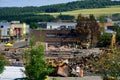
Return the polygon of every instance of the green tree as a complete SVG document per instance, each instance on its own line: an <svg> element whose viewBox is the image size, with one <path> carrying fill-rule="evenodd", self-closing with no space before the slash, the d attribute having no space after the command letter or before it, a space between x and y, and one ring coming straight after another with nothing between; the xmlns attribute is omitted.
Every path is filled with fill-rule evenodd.
<svg viewBox="0 0 120 80"><path fill-rule="evenodd" d="M51 65L48 65L45 61L44 56L43 58L44 51L43 47L40 43L40 45L32 47L31 46L29 50L28 48L27 52L26 50L24 54L25 64L25 70L26 68L25 72L26 76L27 76L28 80L45 80L46 76L51 72L52 72L53 69L49 66Z"/></svg>
<svg viewBox="0 0 120 80"><path fill-rule="evenodd" d="M99 16L98 18L100 25L101 23L100 28L101 33L102 35L105 31L104 25L105 27L104 23L105 25L105 16L101 15L103 16Z"/></svg>
<svg viewBox="0 0 120 80"><path fill-rule="evenodd" d="M76 18L73 16L69 15L65 15L59 14L61 15L57 16L57 19L64 20L74 20Z"/></svg>
<svg viewBox="0 0 120 80"><path fill-rule="evenodd" d="M120 19L120 13L117 13L112 15L112 20L115 21L119 21Z"/></svg>
<svg viewBox="0 0 120 80"><path fill-rule="evenodd" d="M7 63L4 56L0 54L0 73L2 73L4 69L4 67L6 64Z"/></svg>
<svg viewBox="0 0 120 80"><path fill-rule="evenodd" d="M38 28L38 23L35 22L31 22L30 24L30 28L34 29Z"/></svg>
<svg viewBox="0 0 120 80"><path fill-rule="evenodd" d="M94 66L98 72L104 76L113 76L114 78L118 78L116 77L120 76L120 51L115 49L113 50L107 50L103 51L100 55L100 57L98 61L93 61L91 62L95 65Z"/></svg>
<svg viewBox="0 0 120 80"><path fill-rule="evenodd" d="M113 28L114 28L114 30L116 33L116 44L120 44L120 28L118 24L115 24Z"/></svg>
<svg viewBox="0 0 120 80"><path fill-rule="evenodd" d="M99 40L97 46L100 47L108 47L110 45L112 37L112 34L108 33L105 33L104 30L99 38ZM115 44L116 46L120 44L120 34L119 30L120 32L120 28L116 23L113 28L113 29L116 33L116 43Z"/></svg>
<svg viewBox="0 0 120 80"><path fill-rule="evenodd" d="M109 47L111 42L112 36L113 35L108 33L104 33L99 37L97 45L99 47Z"/></svg>

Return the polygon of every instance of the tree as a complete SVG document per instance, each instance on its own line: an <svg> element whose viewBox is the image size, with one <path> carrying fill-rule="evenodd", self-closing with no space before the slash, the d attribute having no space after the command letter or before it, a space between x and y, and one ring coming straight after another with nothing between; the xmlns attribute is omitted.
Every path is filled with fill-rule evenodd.
<svg viewBox="0 0 120 80"><path fill-rule="evenodd" d="M92 45L93 43L96 44L97 42L97 37L100 35L99 26L96 20L95 21L95 17L92 15L91 15L88 17L83 17L81 14L78 16L77 23L75 31L76 29L76 33L79 38L78 40L80 40L80 42L91 42Z"/></svg>
<svg viewBox="0 0 120 80"><path fill-rule="evenodd" d="M102 35L105 31L105 27L104 29L105 23L105 16L101 15L103 16L99 16L98 18L100 25L100 29Z"/></svg>
<svg viewBox="0 0 120 80"><path fill-rule="evenodd" d="M88 18L86 17L84 17L80 14L78 17L77 22L76 29L75 27L76 33L77 37L78 35L78 40L82 41L80 42L84 42L88 41L88 37L87 39L88 35L88 34L92 33L91 32L88 25ZM82 36L82 40L81 38Z"/></svg>
<svg viewBox="0 0 120 80"><path fill-rule="evenodd" d="M118 24L115 24L113 28L114 28L114 30L116 33L116 43L119 44L120 44L120 28Z"/></svg>
<svg viewBox="0 0 120 80"><path fill-rule="evenodd" d="M0 54L0 73L2 73L4 69L4 67L7 63L4 56Z"/></svg>
<svg viewBox="0 0 120 80"><path fill-rule="evenodd" d="M119 21L120 19L120 13L117 13L112 15L112 20L115 21Z"/></svg>
<svg viewBox="0 0 120 80"><path fill-rule="evenodd" d="M112 37L112 34L108 33L105 33L103 30L103 32L99 38L99 40L97 44L98 47L108 47L110 45ZM119 30L120 32L120 28L116 23L113 28L113 29L116 33L116 44L115 44L117 48L117 44L118 46L120 43L120 34Z"/></svg>
<svg viewBox="0 0 120 80"><path fill-rule="evenodd" d="M34 22L31 22L30 24L30 28L33 29L34 29L38 28L38 23Z"/></svg>
<svg viewBox="0 0 120 80"><path fill-rule="evenodd" d="M100 35L100 28L94 16L95 15L90 14L92 15L89 15L89 25L91 32L91 47L95 46L96 43L97 45L98 39L97 39Z"/></svg>
<svg viewBox="0 0 120 80"><path fill-rule="evenodd" d="M111 42L112 36L113 35L108 33L104 33L99 37L97 45L99 47L109 47Z"/></svg>
<svg viewBox="0 0 120 80"><path fill-rule="evenodd" d="M119 58L120 54L120 51L115 49L113 50L106 50L101 53L100 56L99 60L95 61L93 59L92 64L93 62L94 66L98 72L99 73L103 75L104 76L113 76L114 78L118 78L116 77L120 76L120 56ZM106 78L105 80L107 80Z"/></svg>
<svg viewBox="0 0 120 80"><path fill-rule="evenodd" d="M57 19L64 20L74 20L76 18L73 16L69 15L65 15L59 14L61 15L57 16Z"/></svg>
<svg viewBox="0 0 120 80"><path fill-rule="evenodd" d="M42 45L40 43L40 45L32 47L29 47L31 48L26 51L25 52L24 56L25 62L25 70L26 68L25 72L26 76L27 76L28 80L45 80L46 76L51 72L52 72L53 69L46 63L44 57L43 59L44 50Z"/></svg>

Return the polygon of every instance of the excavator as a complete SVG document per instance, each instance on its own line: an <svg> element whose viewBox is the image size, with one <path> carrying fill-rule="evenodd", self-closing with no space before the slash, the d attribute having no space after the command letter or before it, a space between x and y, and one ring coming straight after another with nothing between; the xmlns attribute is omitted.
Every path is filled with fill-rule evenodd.
<svg viewBox="0 0 120 80"><path fill-rule="evenodd" d="M116 46L115 47L116 41L116 34L115 30L112 34L112 36L110 46L109 50L113 50ZM84 42L82 43L81 44L82 48L84 49L88 49L90 45L90 43L85 42L87 43Z"/></svg>
<svg viewBox="0 0 120 80"><path fill-rule="evenodd" d="M82 49L88 49L90 45L91 44L86 42L86 44L84 41L82 44L81 42Z"/></svg>
<svg viewBox="0 0 120 80"><path fill-rule="evenodd" d="M115 31L112 35L111 44L110 45L110 49L112 49L112 51L115 47L116 41L116 33Z"/></svg>
<svg viewBox="0 0 120 80"><path fill-rule="evenodd" d="M116 46L116 32L115 32L111 34L113 35L112 36L110 46L109 48L105 48L104 50L108 52L112 52L114 48L115 50Z"/></svg>

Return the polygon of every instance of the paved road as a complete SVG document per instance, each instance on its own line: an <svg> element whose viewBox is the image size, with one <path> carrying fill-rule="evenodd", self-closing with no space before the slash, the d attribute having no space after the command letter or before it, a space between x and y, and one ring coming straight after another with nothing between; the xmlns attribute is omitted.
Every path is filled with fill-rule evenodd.
<svg viewBox="0 0 120 80"><path fill-rule="evenodd" d="M29 43L27 41L19 40L21 41L16 41L13 45L14 48L20 48L25 46ZM0 50L4 50L6 47L3 45L6 43L0 43Z"/></svg>
<svg viewBox="0 0 120 80"><path fill-rule="evenodd" d="M0 43L0 50L4 50L5 48L4 44L6 43Z"/></svg>
<svg viewBox="0 0 120 80"><path fill-rule="evenodd" d="M20 40L22 41L16 41L14 44L15 49L16 48L25 47L27 45L27 41Z"/></svg>
<svg viewBox="0 0 120 80"><path fill-rule="evenodd" d="M104 80L100 77L102 76L83 76L85 77L80 78L82 77L51 77L48 79L53 80ZM56 79L53 79L54 78Z"/></svg>

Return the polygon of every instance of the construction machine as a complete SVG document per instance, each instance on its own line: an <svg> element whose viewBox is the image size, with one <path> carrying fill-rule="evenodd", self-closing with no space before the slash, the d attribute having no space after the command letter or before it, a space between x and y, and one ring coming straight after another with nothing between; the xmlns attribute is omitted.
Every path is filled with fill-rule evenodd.
<svg viewBox="0 0 120 80"><path fill-rule="evenodd" d="M116 40L116 33L115 31L112 35L110 47L110 49L114 49L115 48Z"/></svg>
<svg viewBox="0 0 120 80"><path fill-rule="evenodd" d="M88 49L90 45L90 43L84 42L82 42L81 45L82 49Z"/></svg>
<svg viewBox="0 0 120 80"><path fill-rule="evenodd" d="M113 50L114 48L115 50L116 44L116 32L112 33L112 36L110 46L109 48L104 48L104 50L108 52L112 52Z"/></svg>

